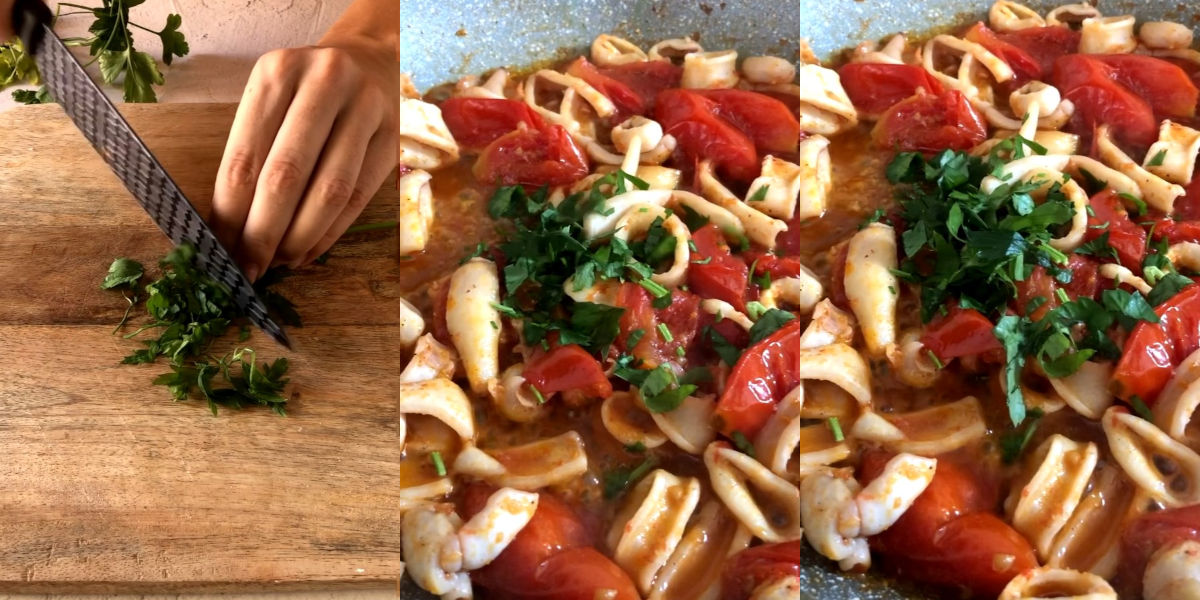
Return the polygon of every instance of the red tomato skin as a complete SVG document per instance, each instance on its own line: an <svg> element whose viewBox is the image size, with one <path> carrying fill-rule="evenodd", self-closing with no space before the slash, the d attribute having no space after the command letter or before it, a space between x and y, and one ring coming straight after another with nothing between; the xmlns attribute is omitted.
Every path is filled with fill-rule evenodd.
<svg viewBox="0 0 1200 600"><path fill-rule="evenodd" d="M1071 282L1060 285L1067 293L1070 298L1075 299L1085 297L1095 299L1101 289L1101 283L1098 271L1100 265L1099 261L1085 255L1071 254L1066 268L1072 272Z"/></svg>
<svg viewBox="0 0 1200 600"><path fill-rule="evenodd" d="M603 597L615 600L640 600L636 586L627 574L610 559L591 547L575 547L552 555L539 565L533 579L520 592L503 596L515 600L594 600L600 591L614 591L616 595Z"/></svg>
<svg viewBox="0 0 1200 600"><path fill-rule="evenodd" d="M496 139L482 151L473 168L473 172L477 180L486 184L496 184L504 186L517 185L532 187L567 185L584 177L589 173L587 159L566 130L558 125L552 125L542 130L518 129Z"/></svg>
<svg viewBox="0 0 1200 600"><path fill-rule="evenodd" d="M496 594L518 594L524 591L534 579L543 561L565 550L591 546L594 540L573 510L567 505L549 493L539 493L539 503L533 517L502 553L491 563L471 573L472 581ZM490 496L498 488L488 485L475 483L469 486L464 493L462 514L465 520L481 510Z"/></svg>
<svg viewBox="0 0 1200 600"><path fill-rule="evenodd" d="M791 576L800 577L800 564L801 540L788 542L765 544L744 549L727 559L722 574L722 600L749 600L754 589L763 584L782 577Z"/></svg>
<svg viewBox="0 0 1200 600"><path fill-rule="evenodd" d="M1130 595L1140 595L1142 579L1146 566L1151 556L1161 548L1172 546L1187 540L1200 541L1200 504L1145 513L1124 527L1120 543L1119 578L1128 586L1135 589L1126 592Z"/></svg>
<svg viewBox="0 0 1200 600"><path fill-rule="evenodd" d="M955 90L947 90L940 94L917 94L893 106L883 113L872 132L872 136L878 146L903 152L912 151L932 154L946 149L967 150L984 141L987 135L987 127L981 117L962 93Z"/></svg>
<svg viewBox="0 0 1200 600"><path fill-rule="evenodd" d="M758 158L753 141L733 125L717 116L716 103L691 90L669 89L660 93L656 100L654 118L663 126L664 132L673 135L678 143L677 151L684 158L684 166L695 164L704 159L709 159L720 173L736 181L749 181L759 174Z"/></svg>
<svg viewBox="0 0 1200 600"><path fill-rule="evenodd" d="M568 74L582 79L614 103L617 110L610 118L611 123L619 123L631 116L644 114L646 110L645 103L640 95L624 83L602 72L585 58L581 56L571 63L566 71Z"/></svg>
<svg viewBox="0 0 1200 600"><path fill-rule="evenodd" d="M977 355L1004 350L993 333L994 324L985 316L975 309L965 309L955 306L947 315L938 317L925 326L925 330L920 339L922 344L944 362L960 357Z"/></svg>
<svg viewBox="0 0 1200 600"><path fill-rule="evenodd" d="M1116 81L1147 101L1156 114L1176 118L1188 118L1194 116L1200 92L1185 71L1173 63L1154 57L1137 54L1088 55L1113 68L1112 77Z"/></svg>
<svg viewBox="0 0 1200 600"><path fill-rule="evenodd" d="M1113 68L1090 55L1071 54L1057 59L1054 66L1052 82L1059 89L1063 96L1075 103L1076 111L1070 122L1074 132L1089 138L1095 127L1104 124L1113 126L1113 135L1119 142L1141 149L1146 148L1156 140L1158 125L1151 106L1133 92L1113 79Z"/></svg>
<svg viewBox="0 0 1200 600"><path fill-rule="evenodd" d="M918 93L918 89L922 89L931 94L941 94L944 89L940 82L919 66L903 64L871 63L850 63L839 68L840 79L848 96L860 114L867 118L877 118L890 107Z"/></svg>
<svg viewBox="0 0 1200 600"><path fill-rule="evenodd" d="M978 43L1005 62L1014 72L1018 87L1022 83L1032 80L1040 80L1043 75L1042 65L1023 49L1004 39L981 22L977 22L963 36L969 41Z"/></svg>
<svg viewBox="0 0 1200 600"><path fill-rule="evenodd" d="M1169 244L1174 244L1182 242L1200 242L1200 221L1193 220L1189 221L1178 221L1168 218L1163 218L1155 222L1154 231L1156 238L1165 238Z"/></svg>
<svg viewBox="0 0 1200 600"><path fill-rule="evenodd" d="M643 115L653 110L658 94L667 89L679 87L682 74L682 68L667 61L644 61L609 67L602 67L598 69L600 73L625 85L640 97L644 110Z"/></svg>
<svg viewBox="0 0 1200 600"><path fill-rule="evenodd" d="M799 382L794 378L799 370L797 344L807 324L798 319L794 319L766 338L744 351L731 372L715 412L723 434L730 436L737 431L752 439L774 412L778 401Z"/></svg>
<svg viewBox="0 0 1200 600"><path fill-rule="evenodd" d="M727 302L740 312L745 312L745 294L748 278L748 271L745 263L733 256L719 228L714 224L709 223L692 233L692 240L696 246L687 273L687 284L689 289L703 298L713 298Z"/></svg>
<svg viewBox="0 0 1200 600"><path fill-rule="evenodd" d="M1018 48L1038 62L1043 76L1053 71L1055 60L1063 56L1077 52L1080 40L1081 34L1066 27L1056 26L1048 26L1023 29L1018 31L996 34L999 39Z"/></svg>
<svg viewBox="0 0 1200 600"><path fill-rule="evenodd" d="M1175 217L1184 221L1193 221L1200 220L1200 169L1193 176L1192 180L1185 186L1185 194L1177 198L1174 204Z"/></svg>
<svg viewBox="0 0 1200 600"><path fill-rule="evenodd" d="M467 150L478 151L504 135L519 128L523 124L531 129L540 130L546 127L545 121L524 102L504 99L454 97L444 102L440 107L445 123L458 144Z"/></svg>
<svg viewBox="0 0 1200 600"><path fill-rule="evenodd" d="M937 529L933 537L934 553L924 554L914 550L907 553L888 554L884 560L885 567L902 579L938 585L964 587L983 598L996 598L1013 577L1038 565L1032 546L1023 536L997 516L989 512L979 512L961 516L951 520ZM1004 570L998 571L993 567L995 555L1009 555L1016 558Z"/></svg>
<svg viewBox="0 0 1200 600"><path fill-rule="evenodd" d="M1109 245L1116 250L1119 263L1137 273L1141 273L1141 267L1146 251L1146 230L1132 222L1117 193L1109 187L1089 198L1089 205L1092 209L1088 219L1088 227L1085 234L1085 241L1090 241L1099 237L1105 233L1109 233Z"/></svg>
<svg viewBox="0 0 1200 600"><path fill-rule="evenodd" d="M663 309L654 309L652 296L640 285L630 282L621 283L615 303L626 310L619 319L619 331L615 346L619 350L629 353L642 360L646 367L651 368L668 361L680 362L675 348L682 347L686 352L696 335L699 313L700 296L680 290L672 291L672 303ZM644 331L635 348L628 348L628 339L634 330ZM660 323L665 324L672 334L671 342L664 339L657 328Z"/></svg>
<svg viewBox="0 0 1200 600"><path fill-rule="evenodd" d="M835 250L832 258L830 300L835 306L847 311L851 310L845 288L845 270L848 254L848 244L843 244Z"/></svg>
<svg viewBox="0 0 1200 600"><path fill-rule="evenodd" d="M735 89L715 89L711 90L695 90L696 93L714 102L717 115L732 124L748 136L753 142L760 154L783 153L792 153L796 152L801 131L799 122L787 105L772 97L751 91Z"/></svg>
<svg viewBox="0 0 1200 600"><path fill-rule="evenodd" d="M613 390L611 383L605 375L601 364L579 345L571 344L563 346L558 346L530 362L522 372L522 376L546 397L558 392L579 391L590 398L606 398L612 395Z"/></svg>
<svg viewBox="0 0 1200 600"><path fill-rule="evenodd" d="M1127 339L1113 375L1111 383L1114 393L1124 399L1129 399L1136 395L1151 407L1182 360L1200 347L1200 286L1189 285L1154 309L1160 319L1158 323L1138 322Z"/></svg>

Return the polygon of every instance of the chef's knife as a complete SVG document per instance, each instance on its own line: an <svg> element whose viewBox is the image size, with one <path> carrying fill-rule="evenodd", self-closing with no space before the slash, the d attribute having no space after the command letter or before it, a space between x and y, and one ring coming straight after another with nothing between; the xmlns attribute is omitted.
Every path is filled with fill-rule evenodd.
<svg viewBox="0 0 1200 600"><path fill-rule="evenodd" d="M284 330L268 316L266 307L247 278L159 162L50 27L52 21L49 9L40 0L18 0L14 5L13 28L20 36L28 52L34 56L41 75L51 94L157 225L175 244L190 243L195 249L198 266L214 279L228 287L238 308L256 325L286 347L291 347Z"/></svg>

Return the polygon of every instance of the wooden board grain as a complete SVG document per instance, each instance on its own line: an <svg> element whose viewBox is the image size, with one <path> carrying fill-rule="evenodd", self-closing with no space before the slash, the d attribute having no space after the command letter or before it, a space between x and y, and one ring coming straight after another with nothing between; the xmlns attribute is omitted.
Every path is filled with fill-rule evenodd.
<svg viewBox="0 0 1200 600"><path fill-rule="evenodd" d="M164 365L121 366L118 361L138 345L111 334L126 305L120 296L96 286L114 256L131 256L151 266L170 246L56 105L18 108L0 115L0 591L198 591L324 585L393 587L401 566L399 525L401 452L397 443L396 380L402 361L395 343L399 296L412 294L455 262L475 230L440 236L427 255L410 262L396 262L394 235L384 232L358 234L336 246L327 265L306 267L280 287L297 305L306 327L289 330L295 349L289 353L257 333L249 341L265 359L286 355L292 362L293 400L284 419L258 408L211 417L199 401L177 403L149 382ZM123 106L122 111L202 213L207 215L214 177L235 106L199 105ZM390 180L366 209L360 223L394 219L397 198Z"/></svg>

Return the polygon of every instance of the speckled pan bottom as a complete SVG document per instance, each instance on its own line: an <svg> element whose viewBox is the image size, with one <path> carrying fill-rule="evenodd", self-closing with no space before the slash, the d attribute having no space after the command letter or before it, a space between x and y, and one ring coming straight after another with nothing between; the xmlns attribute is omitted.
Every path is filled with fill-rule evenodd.
<svg viewBox="0 0 1200 600"><path fill-rule="evenodd" d="M899 31L919 32L984 17L992 0L751 0L722 2L713 0L563 0L401 0L400 70L411 74L418 89L503 66L521 67L584 51L598 33L617 33L643 45L665 38L693 35L707 48L737 47L743 55L766 53L796 59L799 37L807 38L818 55L825 57L867 39L878 39ZM914 600L931 596L876 576L844 576L831 564L807 549L801 563L802 600ZM1200 8L1189 7L1190 0L1102 0L1099 7L1107 13L1132 12L1140 19L1165 19L1190 24L1200 32ZM402 586L401 598L405 600L432 598L409 585ZM1069 1L1030 0L1025 4L1044 10Z"/></svg>

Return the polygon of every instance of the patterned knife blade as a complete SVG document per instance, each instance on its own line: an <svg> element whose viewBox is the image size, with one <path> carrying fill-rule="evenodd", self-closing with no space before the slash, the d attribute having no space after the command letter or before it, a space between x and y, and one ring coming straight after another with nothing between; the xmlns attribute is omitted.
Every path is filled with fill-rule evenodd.
<svg viewBox="0 0 1200 600"><path fill-rule="evenodd" d="M33 53L42 76L54 98L162 231L176 244L189 243L195 248L198 266L214 279L228 287L238 307L256 325L289 349L290 342L283 329L269 317L265 306L246 277L163 167L49 26L46 13L30 8L30 4L45 7L39 2L18 2L17 18L14 22L28 49Z"/></svg>

